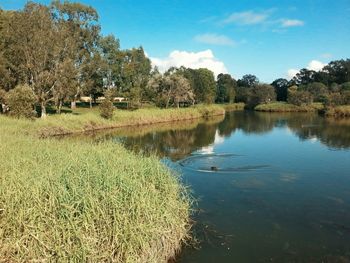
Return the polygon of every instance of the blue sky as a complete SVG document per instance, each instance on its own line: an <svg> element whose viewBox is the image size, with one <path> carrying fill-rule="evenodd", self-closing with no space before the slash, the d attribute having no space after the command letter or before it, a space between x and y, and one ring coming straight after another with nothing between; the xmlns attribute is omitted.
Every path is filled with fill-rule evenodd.
<svg viewBox="0 0 350 263"><path fill-rule="evenodd" d="M257 75L261 81L270 82L279 77L286 77L293 74L297 70L304 67L315 69L321 68L323 64L332 60L350 57L350 0L297 0L293 1L279 0L218 0L214 1L192 0L151 0L147 1L135 0L82 0L81 2L91 5L98 10L103 34L115 34L121 41L122 48L128 48L142 45L155 64L163 70L170 66L178 66L182 64L189 67L197 67L206 66L216 72L227 71L237 78L248 73ZM4 9L21 9L26 1L18 0L0 0L0 6ZM44 0L39 2L50 3Z"/></svg>

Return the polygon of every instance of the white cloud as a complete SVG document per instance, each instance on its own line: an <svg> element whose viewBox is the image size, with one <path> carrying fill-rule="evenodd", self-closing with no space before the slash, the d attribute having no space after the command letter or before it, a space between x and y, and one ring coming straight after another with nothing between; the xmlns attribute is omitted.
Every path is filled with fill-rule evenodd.
<svg viewBox="0 0 350 263"><path fill-rule="evenodd" d="M310 70L317 71L321 71L327 64L324 63L320 61L315 60L311 60L313 61L310 61L306 68ZM288 79L292 79L298 72L299 74L299 70L295 69L289 69L287 72Z"/></svg>
<svg viewBox="0 0 350 263"><path fill-rule="evenodd" d="M228 37L224 35L220 35L207 33L208 34L203 34L195 36L194 39L196 41L202 43L214 45L229 46L233 46L236 44L235 41Z"/></svg>
<svg viewBox="0 0 350 263"><path fill-rule="evenodd" d="M303 26L305 24L304 21L295 19L282 19L281 22L281 26L284 27L292 27Z"/></svg>
<svg viewBox="0 0 350 263"><path fill-rule="evenodd" d="M320 71L324 68L324 66L328 65L326 64L316 60L312 60L308 65L308 67L307 67L309 70Z"/></svg>
<svg viewBox="0 0 350 263"><path fill-rule="evenodd" d="M259 24L265 22L270 15L271 11L255 12L250 10L250 11L241 12L233 13L227 18L223 21L223 23L227 24L236 23L234 24L244 25L248 25Z"/></svg>
<svg viewBox="0 0 350 263"><path fill-rule="evenodd" d="M180 67L182 66L193 69L206 68L214 72L215 76L221 73L228 73L227 69L222 61L218 60L210 49L198 52L191 52L175 50L170 53L168 57L162 58L158 58L152 57L150 58L152 62L153 66L157 66L160 71L164 72L171 67Z"/></svg>
<svg viewBox="0 0 350 263"><path fill-rule="evenodd" d="M292 79L299 71L300 70L294 69L289 69L287 73L288 79Z"/></svg>

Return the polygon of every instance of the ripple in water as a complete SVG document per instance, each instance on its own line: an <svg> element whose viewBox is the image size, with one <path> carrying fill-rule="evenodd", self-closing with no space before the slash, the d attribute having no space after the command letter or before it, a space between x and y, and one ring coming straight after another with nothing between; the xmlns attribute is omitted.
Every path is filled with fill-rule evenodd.
<svg viewBox="0 0 350 263"><path fill-rule="evenodd" d="M269 165L258 165L253 164L245 165L241 165L239 164L232 166L233 163L237 162L237 158L242 157L242 155L233 154L231 153L226 153L218 154L212 153L214 154L196 154L189 157L178 162L180 166L181 166L189 170L208 173L224 173L245 172L249 172L269 167Z"/></svg>

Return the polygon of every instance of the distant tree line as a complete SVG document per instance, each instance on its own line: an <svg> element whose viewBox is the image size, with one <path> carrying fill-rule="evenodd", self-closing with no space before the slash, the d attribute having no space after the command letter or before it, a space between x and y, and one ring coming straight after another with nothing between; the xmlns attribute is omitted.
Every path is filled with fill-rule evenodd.
<svg viewBox="0 0 350 263"><path fill-rule="evenodd" d="M318 101L331 105L350 104L350 60L333 61L320 72L303 69L290 81L279 79L270 84L260 83L255 75L246 75L236 81L230 74L220 74L215 78L214 73L207 69L171 68L163 74L152 66L142 47L122 50L118 39L112 35L104 36L101 33L98 15L94 8L82 4L56 0L47 5L29 2L19 11L0 11L0 112L27 117L38 115L45 118L47 106L54 106L59 114L63 105L69 103L73 109L81 96L89 96L91 103L103 95L109 101L103 104L106 110L105 116L110 116L108 109L113 109L112 101L114 96L126 97L134 107L141 107L145 102L161 107L181 107L201 103L225 103L244 102L249 107L278 100L300 105Z"/></svg>

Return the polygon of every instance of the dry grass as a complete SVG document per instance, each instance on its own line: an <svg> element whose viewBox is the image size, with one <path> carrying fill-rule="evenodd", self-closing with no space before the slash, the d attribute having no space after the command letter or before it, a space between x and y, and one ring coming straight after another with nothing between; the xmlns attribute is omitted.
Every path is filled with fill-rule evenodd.
<svg viewBox="0 0 350 263"><path fill-rule="evenodd" d="M326 116L343 117L350 117L350 105L341 105L343 106L339 106L328 108L327 108L325 112Z"/></svg>
<svg viewBox="0 0 350 263"><path fill-rule="evenodd" d="M51 115L44 120L37 120L31 125L37 132L38 130L41 137L47 137L59 135L106 129L142 125L188 120L196 119L213 116L222 115L226 114L223 106L215 105L198 105L198 106L187 108L173 109L160 109L156 108L146 109L141 109L133 111L119 110L115 111L113 118L108 120L101 118L96 110L80 109L72 114Z"/></svg>
<svg viewBox="0 0 350 263"><path fill-rule="evenodd" d="M300 106L295 105L284 102L272 102L274 103L265 104L261 104L255 107L254 110L264 112L316 112L323 109L324 107L322 103L314 103L310 105Z"/></svg>

